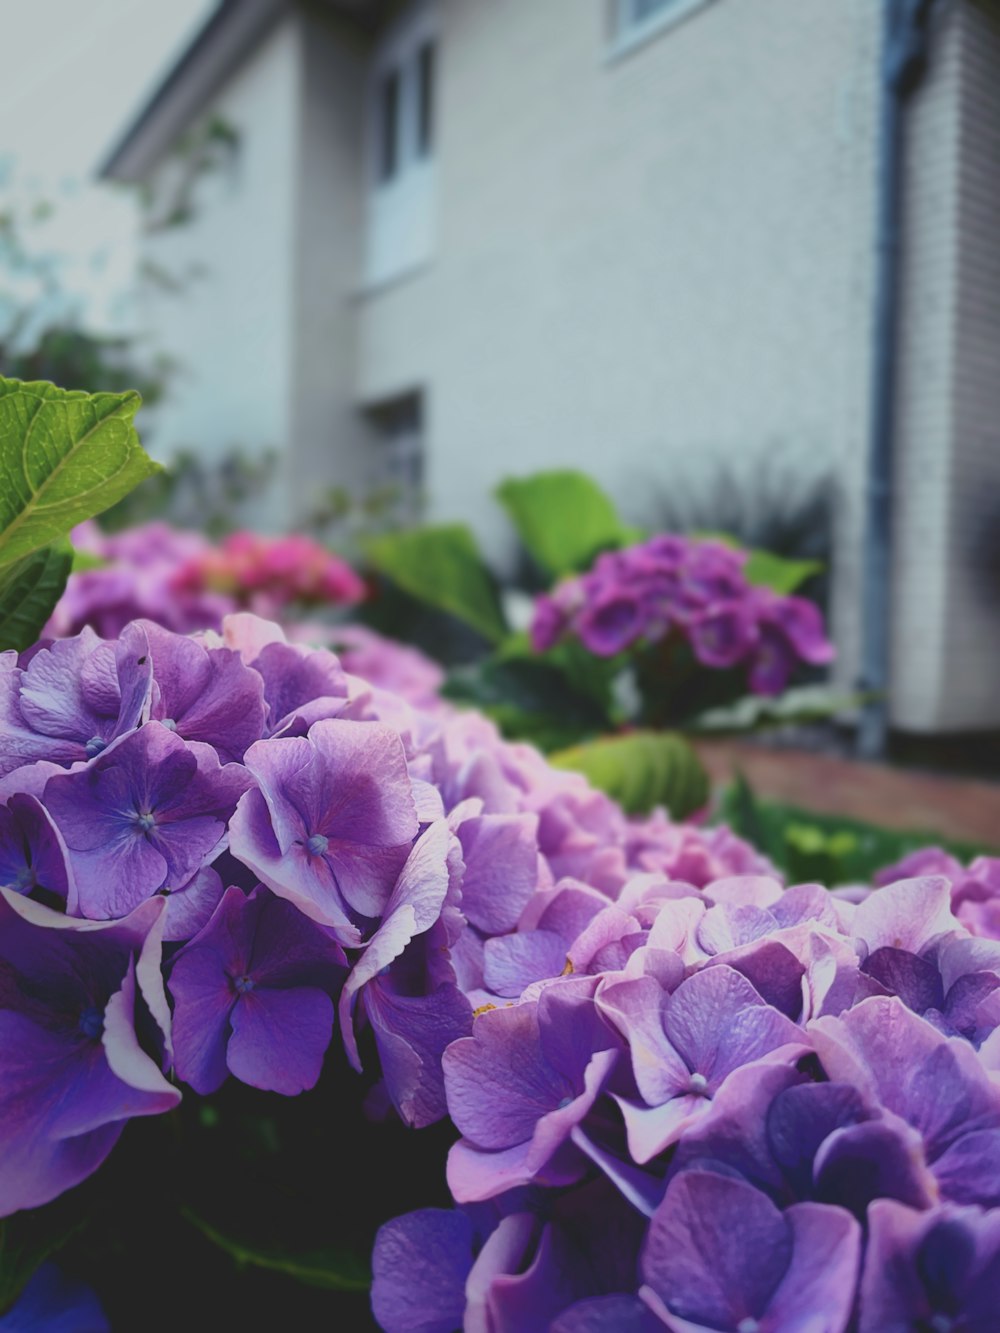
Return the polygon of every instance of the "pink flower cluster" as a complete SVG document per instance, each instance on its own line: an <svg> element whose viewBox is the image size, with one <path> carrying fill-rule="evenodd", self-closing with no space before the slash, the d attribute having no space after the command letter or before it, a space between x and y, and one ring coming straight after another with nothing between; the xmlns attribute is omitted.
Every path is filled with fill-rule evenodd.
<svg viewBox="0 0 1000 1333"><path fill-rule="evenodd" d="M176 573L173 586L181 594L217 593L232 598L237 605L263 615L276 615L288 606L347 605L361 601L367 592L364 582L347 563L307 536L295 534L279 537L270 537L249 531L240 531L227 536L219 546L193 555Z"/></svg>
<svg viewBox="0 0 1000 1333"><path fill-rule="evenodd" d="M237 609L233 599L213 590L188 588L182 592L176 587L177 570L211 555L212 544L199 533L178 529L164 522L153 522L106 535L93 521L79 525L71 535L76 550L104 562L101 566L73 573L42 634L45 639L71 637L88 626L105 638L116 638L133 619L148 619L180 634L219 626L223 617Z"/></svg>
<svg viewBox="0 0 1000 1333"><path fill-rule="evenodd" d="M69 637L89 626L103 637L116 638L130 621L145 618L181 634L220 626L223 617L243 608L274 617L289 608L351 605L366 597L365 583L347 563L307 536L266 537L250 532L236 532L216 546L198 532L178 529L164 522L151 522L108 536L93 522L79 525L72 535L75 548L106 563L73 574L42 635L46 638Z"/></svg>
<svg viewBox="0 0 1000 1333"><path fill-rule="evenodd" d="M545 651L566 636L576 636L593 654L609 658L641 642L658 643L674 633L688 641L698 662L713 668L730 668L748 662L750 689L759 694L779 694L799 661L818 666L830 662L835 652L825 634L822 616L812 602L748 583L744 569L749 554L712 540L695 540L663 534L626 549L602 554L586 574L562 581L552 592L537 599L531 633L534 650Z"/></svg>

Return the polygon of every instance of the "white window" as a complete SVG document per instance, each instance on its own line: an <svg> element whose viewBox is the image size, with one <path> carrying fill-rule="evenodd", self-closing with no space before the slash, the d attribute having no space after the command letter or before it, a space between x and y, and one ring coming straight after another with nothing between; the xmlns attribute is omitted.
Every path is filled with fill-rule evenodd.
<svg viewBox="0 0 1000 1333"><path fill-rule="evenodd" d="M628 50L705 4L708 0L613 0L613 25L612 54Z"/></svg>
<svg viewBox="0 0 1000 1333"><path fill-rule="evenodd" d="M378 496L383 507L383 515L390 514L395 522L415 522L419 520L423 499L424 467L424 403L422 394L419 390L373 406L367 412L373 435L369 477L374 495Z"/></svg>
<svg viewBox="0 0 1000 1333"><path fill-rule="evenodd" d="M365 276L367 285L378 285L428 263L433 253L434 213L434 169L438 48L436 24L429 5L417 4L392 27L378 47L373 64L370 98L369 135L370 189L368 240Z"/></svg>

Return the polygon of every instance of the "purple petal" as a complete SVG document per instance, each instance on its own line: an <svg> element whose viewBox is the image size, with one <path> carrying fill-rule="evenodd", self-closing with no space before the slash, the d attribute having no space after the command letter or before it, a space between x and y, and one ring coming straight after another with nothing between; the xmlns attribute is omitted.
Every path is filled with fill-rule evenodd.
<svg viewBox="0 0 1000 1333"><path fill-rule="evenodd" d="M765 1195L742 1181L694 1169L673 1179L650 1225L642 1260L642 1277L665 1308L682 1318L718 1328L735 1329L744 1320L761 1318L792 1263L793 1232L785 1218Z"/></svg>
<svg viewBox="0 0 1000 1333"><path fill-rule="evenodd" d="M449 1333L461 1326L465 1305L465 1283L472 1265L472 1225L464 1212L426 1209L396 1218L381 1227L376 1238L372 1259L372 1310L384 1333Z"/></svg>
<svg viewBox="0 0 1000 1333"><path fill-rule="evenodd" d="M230 1015L232 1030L226 1057L229 1070L243 1082L264 1090L292 1096L312 1088L319 1078L325 1052L333 1035L334 1008L330 997L322 991L306 988L275 990L262 988L241 995Z"/></svg>

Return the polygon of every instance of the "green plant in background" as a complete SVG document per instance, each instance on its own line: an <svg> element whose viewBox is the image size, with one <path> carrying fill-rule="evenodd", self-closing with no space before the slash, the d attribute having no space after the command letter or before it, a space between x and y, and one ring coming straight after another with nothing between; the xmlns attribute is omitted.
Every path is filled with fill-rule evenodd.
<svg viewBox="0 0 1000 1333"><path fill-rule="evenodd" d="M741 773L723 792L715 818L758 847L792 882L821 882L830 886L869 883L877 871L900 860L908 854L932 844L941 846L964 864L981 854L996 855L995 850L955 840L943 839L936 833L918 830L894 830L839 816L821 814L758 796Z"/></svg>
<svg viewBox="0 0 1000 1333"><path fill-rule="evenodd" d="M159 469L142 448L132 420L142 401L137 393L112 394L62 390L48 382L24 382L0 377L0 649L24 649L34 642L62 592L73 563L73 550L66 536L75 525L107 508Z"/></svg>
<svg viewBox="0 0 1000 1333"><path fill-rule="evenodd" d="M557 761L578 769L637 813L664 803L677 818L705 804L706 780L689 745L675 733L632 731L613 744L603 738L635 723L639 719L637 653L601 658L573 639L564 639L546 652L534 652L524 626L512 624L504 608L516 599L504 595L469 529L462 524L443 524L385 534L365 545L366 560L382 578L399 625L398 596L432 613L432 631L419 641L425 649L442 658L442 643L456 640L440 628L458 622L465 630L444 691L450 698L479 708L493 718L508 737L530 740L546 751L563 753ZM591 479L578 471L563 470L503 481L495 493L515 529L532 571L548 585L563 577L585 571L602 552L622 549L644 539L642 531L623 522L606 493ZM721 708L685 719L685 730L746 730L804 717L827 716L847 701L816 685L797 702L793 691L779 700L752 697L734 702L734 676L720 672L711 673L692 659L691 677L714 676ZM789 560L765 551L752 551L745 570L749 582L787 595L815 574L819 565L812 559ZM697 698L714 701L702 688Z"/></svg>

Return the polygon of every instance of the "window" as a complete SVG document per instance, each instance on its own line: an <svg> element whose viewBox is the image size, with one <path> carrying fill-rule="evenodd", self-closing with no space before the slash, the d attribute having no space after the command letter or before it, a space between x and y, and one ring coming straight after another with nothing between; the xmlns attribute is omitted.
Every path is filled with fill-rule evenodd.
<svg viewBox="0 0 1000 1333"><path fill-rule="evenodd" d="M627 51L705 4L708 0L613 0L613 24L612 55Z"/></svg>
<svg viewBox="0 0 1000 1333"><path fill-rule="evenodd" d="M418 2L405 11L401 21L391 27L379 44L373 63L370 136L371 188L365 282L376 286L418 268L431 258L433 235L433 164L436 140L438 48L430 5Z"/></svg>
<svg viewBox="0 0 1000 1333"><path fill-rule="evenodd" d="M419 518L423 500L424 458L423 395L419 390L371 407L366 413L373 430L369 478L373 491L396 522L416 522Z"/></svg>
<svg viewBox="0 0 1000 1333"><path fill-rule="evenodd" d="M379 113L380 127L379 176L382 181L389 181L396 175L399 165L400 115L400 74L398 70L392 70L382 77Z"/></svg>

